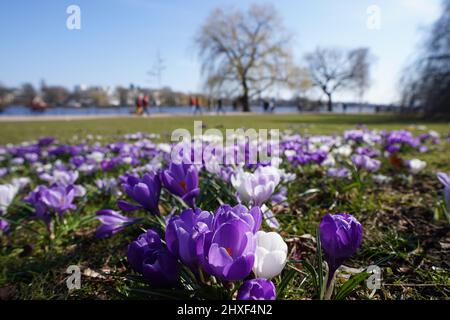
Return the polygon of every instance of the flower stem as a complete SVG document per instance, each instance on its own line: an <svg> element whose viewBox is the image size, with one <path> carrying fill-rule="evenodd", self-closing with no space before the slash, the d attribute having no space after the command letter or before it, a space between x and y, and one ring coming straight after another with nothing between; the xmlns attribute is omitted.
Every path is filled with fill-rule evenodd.
<svg viewBox="0 0 450 320"><path fill-rule="evenodd" d="M336 270L334 269L330 269L327 276L326 287L324 296L324 300L331 300L331 295L332 297L334 287Z"/></svg>

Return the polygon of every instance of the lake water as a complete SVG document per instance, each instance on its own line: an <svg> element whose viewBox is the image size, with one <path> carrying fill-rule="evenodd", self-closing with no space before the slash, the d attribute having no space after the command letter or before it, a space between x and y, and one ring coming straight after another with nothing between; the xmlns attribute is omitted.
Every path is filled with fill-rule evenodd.
<svg viewBox="0 0 450 320"><path fill-rule="evenodd" d="M94 107L96 106L79 108L63 107L51 107L44 111L34 111L25 106L20 106L16 105L7 107L0 111L0 117L15 116L28 116L32 117L47 116L65 116L74 115L78 116L89 115L130 115L135 111L134 107ZM192 113L192 109L187 106L163 106L158 109L155 107L150 107L149 110L150 114L162 113L175 114L187 114ZM298 112L297 108L292 106L279 106L275 108L274 114L278 114ZM366 106L358 107L352 107L348 106L347 112L352 113L356 112L363 113L374 113L374 109ZM258 113L263 113L262 107L258 106L252 106L250 111ZM342 107L338 105L334 107L333 113L343 113ZM224 107L226 113L232 113L234 112L231 107ZM204 113L209 113L207 109L202 109ZM324 108L318 112L326 112L325 108Z"/></svg>

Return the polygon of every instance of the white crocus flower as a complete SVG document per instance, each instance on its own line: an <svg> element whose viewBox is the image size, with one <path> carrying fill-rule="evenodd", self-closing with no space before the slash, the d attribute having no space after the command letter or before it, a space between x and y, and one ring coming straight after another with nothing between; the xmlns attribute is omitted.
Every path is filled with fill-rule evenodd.
<svg viewBox="0 0 450 320"><path fill-rule="evenodd" d="M158 150L159 150L166 153L170 154L170 153L172 149L171 145L166 143L162 143L158 144Z"/></svg>
<svg viewBox="0 0 450 320"><path fill-rule="evenodd" d="M97 163L99 163L104 160L105 155L101 152L95 151L88 155L87 154L87 159L95 161Z"/></svg>
<svg viewBox="0 0 450 320"><path fill-rule="evenodd" d="M267 225L272 229L276 230L280 228L280 225L274 214L272 210L270 210L264 203L261 207L261 211L263 215L263 217Z"/></svg>
<svg viewBox="0 0 450 320"><path fill-rule="evenodd" d="M297 152L295 150L291 150L289 149L284 151L284 155L287 157L293 157L297 155Z"/></svg>
<svg viewBox="0 0 450 320"><path fill-rule="evenodd" d="M322 166L329 167L334 167L336 165L336 161L334 157L332 155L328 154L327 158L322 162Z"/></svg>
<svg viewBox="0 0 450 320"><path fill-rule="evenodd" d="M411 173L416 174L422 171L426 166L426 162L418 159L413 159L409 161L409 169Z"/></svg>
<svg viewBox="0 0 450 320"><path fill-rule="evenodd" d="M253 174L239 169L231 178L231 183L236 190L241 201L247 203L251 202L255 205L259 206L269 199L272 195L280 181L281 178L279 169L271 166L264 167L258 167Z"/></svg>
<svg viewBox="0 0 450 320"><path fill-rule="evenodd" d="M250 202L252 198L253 193L251 189L251 187L252 187L250 182L253 176L251 173L243 171L242 169L239 169L235 174L231 176L231 181L232 185L236 190L239 195L240 200L244 202Z"/></svg>
<svg viewBox="0 0 450 320"><path fill-rule="evenodd" d="M344 157L349 157L351 155L352 151L352 147L350 145L346 144L345 144L334 150L334 153Z"/></svg>
<svg viewBox="0 0 450 320"><path fill-rule="evenodd" d="M14 178L11 180L11 184L15 186L20 190L24 188L31 183L31 179L27 177L20 177L18 178Z"/></svg>
<svg viewBox="0 0 450 320"><path fill-rule="evenodd" d="M374 181L380 184L388 183L392 181L392 178L388 176L380 174L376 174L378 175L373 175L373 177L372 177Z"/></svg>
<svg viewBox="0 0 450 320"><path fill-rule="evenodd" d="M16 185L10 184L6 184L4 185L0 185L0 214L4 214L18 192L20 188Z"/></svg>
<svg viewBox="0 0 450 320"><path fill-rule="evenodd" d="M256 245L255 260L253 270L257 278L261 278L270 279L280 274L285 266L287 259L288 248L287 245L279 234L275 232L270 232L258 231L255 236L256 238Z"/></svg>

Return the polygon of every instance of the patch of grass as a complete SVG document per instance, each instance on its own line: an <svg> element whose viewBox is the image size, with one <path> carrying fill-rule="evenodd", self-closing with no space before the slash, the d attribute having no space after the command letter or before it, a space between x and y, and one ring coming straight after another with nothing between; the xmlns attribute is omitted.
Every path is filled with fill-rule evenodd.
<svg viewBox="0 0 450 320"><path fill-rule="evenodd" d="M181 128L193 131L194 121L203 121L205 129L216 128L221 130L237 128L244 128L291 129L302 133L321 134L336 133L360 124L365 124L370 128L374 128L390 130L395 129L402 129L408 126L417 124L426 125L428 129L432 129L444 134L450 130L449 120L433 121L428 121L415 117L401 117L394 115L332 115L300 114L278 115L262 115L247 114L242 115L208 116L194 116L152 117L144 118L128 117L80 120L72 120L66 119L47 121L0 121L0 144L15 143L35 139L40 136L53 135L62 141L66 141L74 136L84 137L88 134L95 135L112 136L137 132L158 133L168 138L174 129Z"/></svg>

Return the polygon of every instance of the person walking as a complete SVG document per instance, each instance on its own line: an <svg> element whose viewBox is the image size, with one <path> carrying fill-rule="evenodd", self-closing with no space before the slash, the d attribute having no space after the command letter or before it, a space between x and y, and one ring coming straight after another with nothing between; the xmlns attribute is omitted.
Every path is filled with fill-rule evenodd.
<svg viewBox="0 0 450 320"><path fill-rule="evenodd" d="M189 106L191 110L191 112L195 112L195 100L193 96L189 96Z"/></svg>
<svg viewBox="0 0 450 320"><path fill-rule="evenodd" d="M223 108L223 102L221 98L218 98L216 104L217 102L217 114L219 114L221 112L225 114L225 110Z"/></svg>
<svg viewBox="0 0 450 320"><path fill-rule="evenodd" d="M269 102L265 99L263 99L262 102L263 108L263 112L265 113L269 111Z"/></svg>
<svg viewBox="0 0 450 320"><path fill-rule="evenodd" d="M202 111L200 105L200 100L198 96L197 95L194 99L194 107L195 105L194 111L194 115L198 113L202 114Z"/></svg>
<svg viewBox="0 0 450 320"><path fill-rule="evenodd" d="M270 113L273 113L275 110L276 106L276 102L274 98L272 98L270 102L270 106L269 109Z"/></svg>
<svg viewBox="0 0 450 320"><path fill-rule="evenodd" d="M238 109L238 103L236 99L235 98L232 102L232 107L233 111L237 111Z"/></svg>
<svg viewBox="0 0 450 320"><path fill-rule="evenodd" d="M345 103L342 104L343 113L346 113L347 111L347 104Z"/></svg>
<svg viewBox="0 0 450 320"><path fill-rule="evenodd" d="M150 99L148 94L144 94L142 101L143 114L150 115L148 108L149 108L149 103Z"/></svg>
<svg viewBox="0 0 450 320"><path fill-rule="evenodd" d="M138 115L142 115L143 111L143 96L141 93L137 95L135 102L136 110L136 114Z"/></svg>

